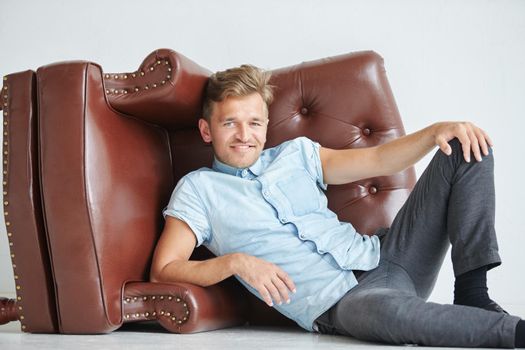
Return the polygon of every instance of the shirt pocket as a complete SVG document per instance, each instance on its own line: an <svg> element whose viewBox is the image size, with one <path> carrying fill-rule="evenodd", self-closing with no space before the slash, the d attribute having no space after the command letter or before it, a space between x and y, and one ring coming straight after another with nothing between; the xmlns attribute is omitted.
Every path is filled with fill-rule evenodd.
<svg viewBox="0 0 525 350"><path fill-rule="evenodd" d="M306 171L301 169L287 174L286 178L276 182L276 185L285 198L293 212L297 216L301 216L318 210L320 206L320 197L319 190L315 182Z"/></svg>

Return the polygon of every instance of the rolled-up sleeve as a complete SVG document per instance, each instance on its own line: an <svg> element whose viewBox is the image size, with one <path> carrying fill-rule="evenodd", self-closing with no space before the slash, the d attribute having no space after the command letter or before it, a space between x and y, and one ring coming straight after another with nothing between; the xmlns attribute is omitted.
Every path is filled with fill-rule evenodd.
<svg viewBox="0 0 525 350"><path fill-rule="evenodd" d="M165 219L167 214L168 215L179 219L187 223L193 232L197 240L196 247L210 240L211 233L209 221L205 206L194 186L189 178L185 175L177 184L173 191L169 202L162 212Z"/></svg>
<svg viewBox="0 0 525 350"><path fill-rule="evenodd" d="M304 164L305 168L312 177L323 190L327 190L327 185L328 184L324 183L322 166L319 153L321 145L319 143L312 140L306 137L300 137L296 139L298 144L302 149L302 153L304 156Z"/></svg>

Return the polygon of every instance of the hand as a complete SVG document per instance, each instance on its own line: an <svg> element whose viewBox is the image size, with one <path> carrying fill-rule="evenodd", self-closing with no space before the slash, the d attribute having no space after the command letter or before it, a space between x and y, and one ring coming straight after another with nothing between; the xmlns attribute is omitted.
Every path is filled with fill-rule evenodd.
<svg viewBox="0 0 525 350"><path fill-rule="evenodd" d="M433 133L435 142L446 155L450 155L452 150L448 142L457 136L462 146L463 154L466 162L470 162L470 156L471 150L477 162L482 160L481 151L488 156L489 152L488 146L492 147L493 143L486 132L473 124L469 122L441 122L433 125L434 131Z"/></svg>
<svg viewBox="0 0 525 350"><path fill-rule="evenodd" d="M273 306L272 298L279 306L284 301L290 303L288 291L297 292L293 282L286 272L276 265L262 259L249 255L241 253L237 253L236 266L234 269L236 274L246 282L258 291L262 298L269 306Z"/></svg>

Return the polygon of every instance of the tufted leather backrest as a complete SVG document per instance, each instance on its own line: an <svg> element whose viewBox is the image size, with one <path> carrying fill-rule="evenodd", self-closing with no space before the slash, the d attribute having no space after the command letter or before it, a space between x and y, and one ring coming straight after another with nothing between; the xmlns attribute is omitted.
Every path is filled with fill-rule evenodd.
<svg viewBox="0 0 525 350"><path fill-rule="evenodd" d="M270 120L267 146L271 147L291 138L304 135L318 142L323 146L336 149L370 147L390 141L405 134L402 122L389 85L386 76L382 58L376 53L369 51L342 55L309 62L275 71L272 82L277 88L276 98L270 109ZM389 226L397 212L406 199L415 182L414 168L410 168L397 175L367 179L349 184L328 187L327 195L330 209L337 213L340 220L351 222L360 233L372 234L376 228Z"/></svg>

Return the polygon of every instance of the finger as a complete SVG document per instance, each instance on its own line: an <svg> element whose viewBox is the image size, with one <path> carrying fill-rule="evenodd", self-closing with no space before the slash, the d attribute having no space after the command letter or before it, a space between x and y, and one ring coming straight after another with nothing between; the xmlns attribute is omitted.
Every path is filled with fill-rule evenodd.
<svg viewBox="0 0 525 350"><path fill-rule="evenodd" d="M476 135L478 139L479 143L483 153L485 156L489 154L488 145L482 130L478 128L478 130L476 130Z"/></svg>
<svg viewBox="0 0 525 350"><path fill-rule="evenodd" d="M270 279L265 285L266 288L269 292L274 302L280 305L282 304L282 302L281 297L278 290L273 283L272 279L271 281Z"/></svg>
<svg viewBox="0 0 525 350"><path fill-rule="evenodd" d="M466 133L463 133L457 136L461 144L463 152L463 155L466 162L470 162L470 155L471 149L470 140Z"/></svg>
<svg viewBox="0 0 525 350"><path fill-rule="evenodd" d="M452 150L446 139L442 137L438 137L436 140L436 144L438 145L442 152L446 154L446 155L450 155L452 152Z"/></svg>
<svg viewBox="0 0 525 350"><path fill-rule="evenodd" d="M277 274L280 279L285 283L288 289L294 293L297 291L294 283L287 273L281 270Z"/></svg>
<svg viewBox="0 0 525 350"><path fill-rule="evenodd" d="M264 302L271 307L273 304L272 299L270 293L267 289L265 285L262 285L258 288L256 288Z"/></svg>
<svg viewBox="0 0 525 350"><path fill-rule="evenodd" d="M281 300L289 304L290 303L290 299L289 297L287 288L285 284L280 278L276 277L274 278L276 279L272 279L272 282L279 292L281 297Z"/></svg>
<svg viewBox="0 0 525 350"><path fill-rule="evenodd" d="M482 132L490 147L493 147L493 143L490 137L489 136L484 130L480 129L481 133Z"/></svg>
<svg viewBox="0 0 525 350"><path fill-rule="evenodd" d="M473 153L475 158L478 162L482 161L480 150L480 146L478 140L476 136L472 130L468 130L467 133L471 143L471 147L472 153Z"/></svg>

